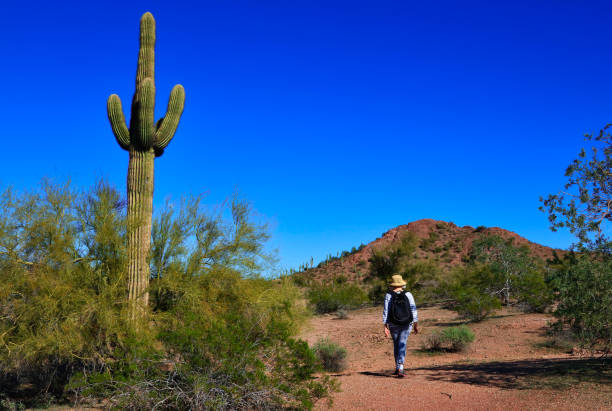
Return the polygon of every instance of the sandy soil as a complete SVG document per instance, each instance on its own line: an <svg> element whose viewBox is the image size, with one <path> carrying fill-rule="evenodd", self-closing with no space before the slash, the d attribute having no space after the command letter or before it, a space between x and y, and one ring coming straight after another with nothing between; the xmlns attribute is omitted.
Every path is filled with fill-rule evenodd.
<svg viewBox="0 0 612 411"><path fill-rule="evenodd" d="M469 349L462 353L447 353L432 355L421 350L425 337L435 330L460 323L454 312L435 307L419 309L419 334L409 336L406 363L406 377L402 379L393 377L394 364L392 342L384 336L380 309L371 308L350 312L348 319L339 320L332 315L315 317L301 336L311 344L326 336L347 349L348 368L335 376L341 384L341 392L334 394L332 406L323 400L316 405L316 409L354 410L612 410L612 382L609 372L600 373L601 360L555 351L536 345L546 340L545 327L552 318L544 314L523 314L515 311L503 310L496 316L481 323L469 325L476 335L476 339Z"/></svg>

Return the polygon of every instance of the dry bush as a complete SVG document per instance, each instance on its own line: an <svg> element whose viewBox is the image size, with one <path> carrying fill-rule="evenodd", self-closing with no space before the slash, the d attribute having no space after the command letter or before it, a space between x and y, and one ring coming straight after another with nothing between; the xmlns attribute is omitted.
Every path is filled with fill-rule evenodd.
<svg viewBox="0 0 612 411"><path fill-rule="evenodd" d="M346 350L342 347L333 342L327 338L325 338L318 341L313 347L316 354L320 360L325 370L332 372L340 372L346 369Z"/></svg>

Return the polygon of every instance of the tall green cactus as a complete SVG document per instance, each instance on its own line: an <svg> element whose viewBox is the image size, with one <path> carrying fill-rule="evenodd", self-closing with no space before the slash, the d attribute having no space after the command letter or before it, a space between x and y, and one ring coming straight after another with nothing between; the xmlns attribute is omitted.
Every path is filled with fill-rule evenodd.
<svg viewBox="0 0 612 411"><path fill-rule="evenodd" d="M142 17L140 23L140 47L137 66L136 87L132 102L129 130L126 124L120 99L116 94L110 96L107 103L108 117L115 137L121 147L129 152L129 161L127 179L128 210L127 265L129 298L132 308L131 317L148 306L148 294L149 272L148 257L150 246L154 181L154 158L161 156L174 135L184 108L185 92L181 85L174 86L170 95L166 116L155 123L154 118L155 94L154 69L155 21L151 13L147 12Z"/></svg>

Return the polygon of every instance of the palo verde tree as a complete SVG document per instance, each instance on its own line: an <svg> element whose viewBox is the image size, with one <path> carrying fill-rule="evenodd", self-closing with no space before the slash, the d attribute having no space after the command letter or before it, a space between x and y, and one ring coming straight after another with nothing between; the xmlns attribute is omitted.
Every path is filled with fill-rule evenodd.
<svg viewBox="0 0 612 411"><path fill-rule="evenodd" d="M496 294L501 296L506 306L510 304L511 294L516 291L517 283L520 283L522 278L535 270L535 262L526 246L514 246L512 238L506 239L496 235L485 235L473 241L469 257L472 264L477 264L479 263L488 265L496 272L500 274L498 281L494 281L489 285L493 288L487 291L491 294Z"/></svg>
<svg viewBox="0 0 612 411"><path fill-rule="evenodd" d="M155 122L154 118L155 96L154 65L155 21L151 13L147 12L142 17L140 23L140 47L137 66L136 87L132 102L129 129L126 123L120 99L116 94L110 96L107 104L108 116L113 132L120 147L129 152L129 161L127 179L128 208L127 213L127 264L129 299L134 308L144 309L148 304L149 265L147 261L151 242L152 207L154 183L154 158L161 156L174 135L184 108L185 92L181 85L174 86L170 95L166 116Z"/></svg>
<svg viewBox="0 0 612 411"><path fill-rule="evenodd" d="M555 231L560 228L566 228L577 237L578 241L576 245L581 251L590 250L598 250L610 255L611 245L610 237L606 233L605 224L612 222L612 137L608 130L612 124L608 124L596 135L589 134L585 135L586 140L593 142L590 157L583 147L577 158L567 167L565 175L568 179L563 191L539 199L542 203L540 210L547 211L552 230Z"/></svg>
<svg viewBox="0 0 612 411"><path fill-rule="evenodd" d="M567 228L578 240L574 247L580 250L579 254L569 256L552 274L550 279L556 291L559 302L555 314L559 319L561 324L567 325L583 345L602 349L608 352L612 352L612 241L609 234L609 225L612 219L612 137L608 131L612 124L608 124L597 135L587 134L585 139L592 143L590 154L583 148L576 159L567 167L565 174L567 181L563 191L540 199L543 204L540 209L548 213L551 229Z"/></svg>

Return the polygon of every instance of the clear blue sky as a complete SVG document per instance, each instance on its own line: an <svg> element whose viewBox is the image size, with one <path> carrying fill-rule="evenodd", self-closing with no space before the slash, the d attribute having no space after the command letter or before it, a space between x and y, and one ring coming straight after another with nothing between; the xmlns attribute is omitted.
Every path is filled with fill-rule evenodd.
<svg viewBox="0 0 612 411"><path fill-rule="evenodd" d="M541 244L565 248L573 241L567 233L550 233L545 213L538 211L538 197L562 189L564 170L583 144L582 136L612 121L612 31L610 2L548 1L477 2L473 1L312 1L221 0L196 2L168 1L42 2L6 3L0 16L2 142L1 183L21 189L33 188L43 176L70 180L84 188L103 176L124 191L128 157L116 144L106 117L106 98L114 92L121 96L127 116L134 87L140 15L151 10L157 21L156 77L158 118L163 113L171 87L178 82L186 87L186 109L174 140L156 164L155 205L187 193L208 193L207 202L217 203L237 189L271 225L271 248L278 249L281 269L372 241L389 228L423 218L446 220L461 225L504 227Z"/></svg>

